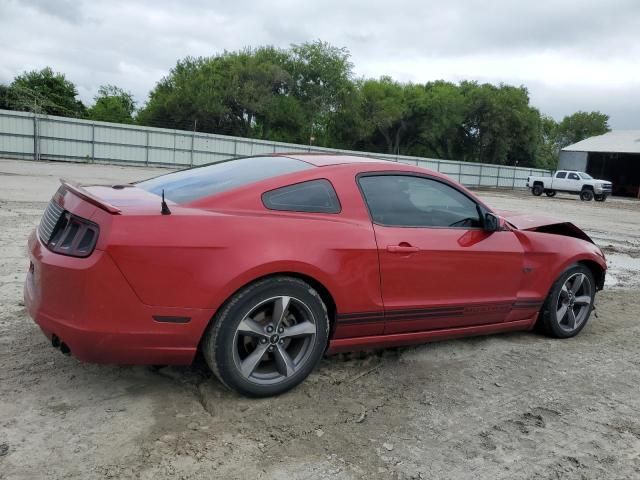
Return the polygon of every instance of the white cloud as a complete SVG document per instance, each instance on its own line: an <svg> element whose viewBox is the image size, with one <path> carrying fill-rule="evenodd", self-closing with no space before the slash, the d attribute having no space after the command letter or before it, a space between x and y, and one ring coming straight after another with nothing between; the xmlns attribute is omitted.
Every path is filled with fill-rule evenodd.
<svg viewBox="0 0 640 480"><path fill-rule="evenodd" d="M17 73L50 65L76 83L82 99L89 104L100 84L113 83L133 92L140 103L144 101L150 89L181 58L268 44L283 46L319 38L350 49L357 74L377 77L386 73L400 80L422 82L441 78L454 81L465 79L528 86L534 106L558 118L577 110L598 109L610 115L615 128L640 128L640 35L640 3L635 0L540 0L533 2L470 0L451 0L444 2L422 0L318 1L235 1L122 0L100 1L43 0L6 0L0 4L0 43L3 47L0 65L0 82L8 83Z"/></svg>

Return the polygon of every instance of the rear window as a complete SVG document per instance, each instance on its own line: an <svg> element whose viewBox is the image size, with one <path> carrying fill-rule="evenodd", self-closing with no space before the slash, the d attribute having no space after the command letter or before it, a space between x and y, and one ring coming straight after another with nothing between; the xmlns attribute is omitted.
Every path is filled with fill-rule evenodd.
<svg viewBox="0 0 640 480"><path fill-rule="evenodd" d="M163 190L166 198L177 203L186 203L266 179L313 168L312 164L286 157L272 156L270 157L249 157L225 161L163 175L162 176L139 182L137 186L157 195L161 195Z"/></svg>

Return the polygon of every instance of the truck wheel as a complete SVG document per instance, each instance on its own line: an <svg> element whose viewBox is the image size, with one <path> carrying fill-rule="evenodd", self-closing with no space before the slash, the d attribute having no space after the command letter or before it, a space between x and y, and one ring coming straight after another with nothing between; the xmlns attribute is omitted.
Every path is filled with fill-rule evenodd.
<svg viewBox="0 0 640 480"><path fill-rule="evenodd" d="M543 192L544 190L542 186L538 184L537 184L533 186L532 190L532 194L535 196L540 196Z"/></svg>
<svg viewBox="0 0 640 480"><path fill-rule="evenodd" d="M549 197L554 197L556 195L556 191L551 190L547 190L546 192L545 190L545 194Z"/></svg>
<svg viewBox="0 0 640 480"><path fill-rule="evenodd" d="M594 197L595 201L602 202L604 202L606 199L606 195L595 195Z"/></svg>
<svg viewBox="0 0 640 480"><path fill-rule="evenodd" d="M591 201L594 197L594 195L592 191L590 190L582 190L580 194L580 199L583 201Z"/></svg>

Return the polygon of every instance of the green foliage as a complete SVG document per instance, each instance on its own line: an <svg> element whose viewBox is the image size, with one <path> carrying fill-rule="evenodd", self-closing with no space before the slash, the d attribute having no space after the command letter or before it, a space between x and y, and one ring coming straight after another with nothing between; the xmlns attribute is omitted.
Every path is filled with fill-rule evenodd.
<svg viewBox="0 0 640 480"><path fill-rule="evenodd" d="M62 116L79 117L84 116L86 109L82 102L76 98L78 94L76 87L71 81L67 80L64 74L54 72L49 66L41 70L26 72L16 77L9 87L9 102L14 110L23 110Z"/></svg>
<svg viewBox="0 0 640 480"><path fill-rule="evenodd" d="M151 93L148 101L137 117L139 123L160 126L164 124L185 125L196 122L198 131L225 133L239 136L264 138L299 143L308 143L312 137L316 137L316 143L327 144L331 142L328 132L332 116L343 108L353 90L348 52L318 41L292 46L288 51L269 47L225 53L211 57L189 58L179 61L167 76L161 80Z"/></svg>
<svg viewBox="0 0 640 480"><path fill-rule="evenodd" d="M481 84L470 81L456 83L438 81L421 84L399 82L385 76L378 79L355 78L349 51L318 40L281 49L270 46L223 53L214 56L182 59L155 85L143 107L138 112L131 93L109 84L100 87L93 106L86 110L77 97L77 88L62 75L48 68L19 75L8 88L0 85L0 108L37 111L66 116L86 116L90 119L197 131L339 148L507 165L531 166L552 169L557 166L559 151L566 145L609 131L608 116L598 112L577 112L558 123L531 106L527 89L523 86Z"/></svg>
<svg viewBox="0 0 640 480"><path fill-rule="evenodd" d="M610 130L608 122L609 116L598 111L590 112L579 111L569 116L567 116L558 124L558 142L561 148L592 136L604 134Z"/></svg>
<svg viewBox="0 0 640 480"><path fill-rule="evenodd" d="M118 123L133 123L133 115L135 111L135 102L131 93L113 85L104 85L99 88L98 93L94 98L95 104L87 110L87 118L94 120Z"/></svg>
<svg viewBox="0 0 640 480"><path fill-rule="evenodd" d="M580 111L566 117L559 123L547 116L541 116L537 152L534 163L536 167L553 170L557 168L560 150L567 146L592 136L603 134L610 131L608 123L609 117L601 112L586 112Z"/></svg>
<svg viewBox="0 0 640 480"><path fill-rule="evenodd" d="M556 121L550 117L542 115L540 119L540 123L538 143L538 149L534 164L536 167L551 170L555 170L558 165L560 147L558 139L558 125Z"/></svg>
<svg viewBox="0 0 640 480"><path fill-rule="evenodd" d="M0 109L11 109L12 107L11 103L9 100L9 87L5 85L1 84L0 85Z"/></svg>
<svg viewBox="0 0 640 480"><path fill-rule="evenodd" d="M537 151L539 112L530 106L527 89L502 85L498 86L465 81L458 85L441 81L428 83L424 85L399 83L386 76L378 80L367 80L357 84L358 95L350 115L340 115L341 125L347 124L349 134L354 141L351 145L342 137L338 142L341 147L360 148L388 153L443 158L451 158L486 163L532 165Z"/></svg>

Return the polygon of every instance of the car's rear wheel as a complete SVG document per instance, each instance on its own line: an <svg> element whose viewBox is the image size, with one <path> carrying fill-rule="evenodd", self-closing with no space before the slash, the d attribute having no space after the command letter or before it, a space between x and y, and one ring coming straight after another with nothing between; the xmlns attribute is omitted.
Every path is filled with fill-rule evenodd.
<svg viewBox="0 0 640 480"><path fill-rule="evenodd" d="M556 191L550 190L546 190L548 191L545 191L546 196L550 197L554 197L556 195Z"/></svg>
<svg viewBox="0 0 640 480"><path fill-rule="evenodd" d="M542 329L546 334L559 338L568 338L577 335L585 326L592 310L596 291L593 275L588 268L580 264L576 264L564 271L554 284L545 302L541 315L540 322Z"/></svg>
<svg viewBox="0 0 640 480"><path fill-rule="evenodd" d="M580 199L583 201L590 201L592 200L594 196L593 191L589 190L582 190L580 194Z"/></svg>
<svg viewBox="0 0 640 480"><path fill-rule="evenodd" d="M278 395L296 386L309 375L321 359L327 344L329 332L329 321L326 308L319 294L308 283L296 278L283 276L264 279L248 286L233 296L218 313L209 327L202 342L203 355L211 369L224 385L244 395L258 397Z"/></svg>
<svg viewBox="0 0 640 480"><path fill-rule="evenodd" d="M537 184L533 186L532 190L532 194L535 196L539 196L543 193L544 189L542 185L538 184Z"/></svg>

